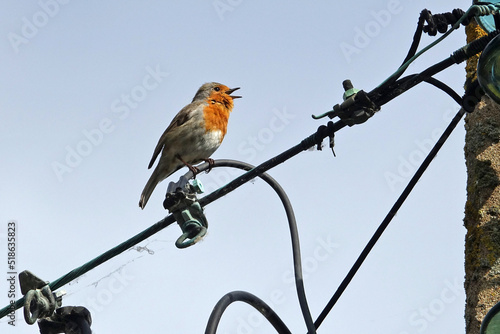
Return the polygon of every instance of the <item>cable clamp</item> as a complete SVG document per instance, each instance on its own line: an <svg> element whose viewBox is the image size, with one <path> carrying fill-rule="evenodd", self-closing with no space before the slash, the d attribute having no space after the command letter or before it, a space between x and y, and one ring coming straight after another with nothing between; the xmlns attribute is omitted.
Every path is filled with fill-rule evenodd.
<svg viewBox="0 0 500 334"><path fill-rule="evenodd" d="M181 248L186 248L193 245L203 238L207 234L208 223L203 211L203 209L199 203L196 195L204 192L203 186L199 180L195 179L191 185L185 176L181 176L178 182L170 182L167 189L166 197L163 203L164 208L173 214L183 233L176 241L176 247Z"/></svg>
<svg viewBox="0 0 500 334"><path fill-rule="evenodd" d="M321 125L318 129L316 133L317 137L316 146L317 144L317 150L321 151L323 146L322 142L324 138L328 136L329 138L329 146L335 158L336 156L334 149L334 141L335 133L333 129L334 125L333 121L329 121L325 127L325 125Z"/></svg>
<svg viewBox="0 0 500 334"><path fill-rule="evenodd" d="M313 119L319 119L327 116L331 119L338 117L347 125L350 126L363 123L375 114L380 108L371 101L366 92L354 88L350 80L345 80L343 84L345 92L343 96L345 102L335 105L332 110L318 116L313 115Z"/></svg>
<svg viewBox="0 0 500 334"><path fill-rule="evenodd" d="M52 292L47 282L42 280L27 270L25 270L19 274L19 278L21 289L21 291L25 297L24 310L24 317L26 322L31 325L35 323L37 319L49 317L53 314L56 308L61 306L62 297L65 293L64 291Z"/></svg>

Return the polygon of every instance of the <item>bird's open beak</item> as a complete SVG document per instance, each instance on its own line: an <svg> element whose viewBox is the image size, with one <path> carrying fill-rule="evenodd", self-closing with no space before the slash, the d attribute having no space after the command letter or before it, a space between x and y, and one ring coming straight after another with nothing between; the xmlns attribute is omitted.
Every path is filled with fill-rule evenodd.
<svg viewBox="0 0 500 334"><path fill-rule="evenodd" d="M239 87L235 87L237 88L233 88L226 91L226 95L227 93L231 98L235 99L236 98L242 98L242 96L231 96L230 94L239 89L241 88Z"/></svg>

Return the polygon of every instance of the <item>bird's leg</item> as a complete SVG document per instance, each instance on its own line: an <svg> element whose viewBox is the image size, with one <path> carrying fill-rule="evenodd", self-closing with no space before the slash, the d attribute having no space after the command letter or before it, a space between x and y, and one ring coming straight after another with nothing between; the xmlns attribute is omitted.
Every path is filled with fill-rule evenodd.
<svg viewBox="0 0 500 334"><path fill-rule="evenodd" d="M209 173L212 169L215 163L215 161L211 158L205 158L207 159L202 159L209 164L209 168L207 169L206 173Z"/></svg>
<svg viewBox="0 0 500 334"><path fill-rule="evenodd" d="M194 166L193 166L182 159L182 158L178 153L176 156L177 160L178 159L185 165L186 165L193 174L194 178L196 178L196 175L200 172L198 168Z"/></svg>

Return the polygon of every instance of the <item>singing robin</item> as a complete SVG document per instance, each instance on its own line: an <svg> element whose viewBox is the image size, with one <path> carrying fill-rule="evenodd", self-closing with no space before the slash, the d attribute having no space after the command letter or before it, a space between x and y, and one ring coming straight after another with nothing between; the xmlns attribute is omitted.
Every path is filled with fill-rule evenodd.
<svg viewBox="0 0 500 334"><path fill-rule="evenodd" d="M161 151L161 156L157 165L147 183L140 197L139 207L144 208L157 184L184 166L186 166L196 174L196 168L191 165L205 161L211 161L210 157L220 145L227 131L227 126L229 115L233 108L233 99L242 97L229 95L240 87L230 89L221 83L212 82L203 84L196 93L191 103L186 106L176 115L159 140L147 169L152 167L157 157Z"/></svg>

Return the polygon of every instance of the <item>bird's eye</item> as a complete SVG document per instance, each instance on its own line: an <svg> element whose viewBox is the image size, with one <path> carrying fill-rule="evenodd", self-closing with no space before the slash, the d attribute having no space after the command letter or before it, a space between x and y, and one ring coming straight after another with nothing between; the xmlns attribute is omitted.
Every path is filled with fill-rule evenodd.
<svg viewBox="0 0 500 334"><path fill-rule="evenodd" d="M219 90L220 92L220 87L215 87L214 90L218 92Z"/></svg>

